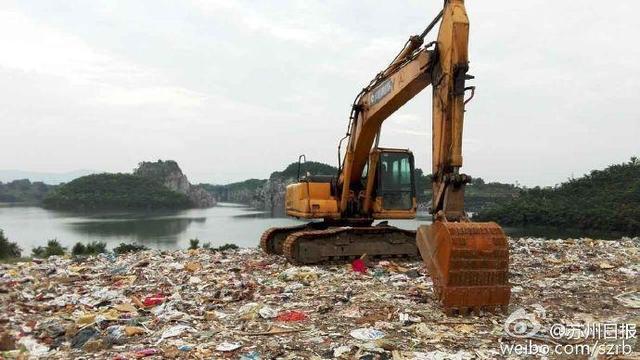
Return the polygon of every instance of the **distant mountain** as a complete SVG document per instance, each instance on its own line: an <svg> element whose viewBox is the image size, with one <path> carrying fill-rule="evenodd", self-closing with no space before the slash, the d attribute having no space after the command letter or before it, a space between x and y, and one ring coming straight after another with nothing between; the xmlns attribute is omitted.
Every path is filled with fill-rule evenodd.
<svg viewBox="0 0 640 360"><path fill-rule="evenodd" d="M38 204L41 202L48 193L57 187L57 185L49 185L42 182L32 182L27 179L22 179L4 183L0 182L0 203L9 203Z"/></svg>
<svg viewBox="0 0 640 360"><path fill-rule="evenodd" d="M0 170L0 182L7 183L16 180L28 179L32 182L42 182L46 184L53 185L69 182L76 178L96 173L100 173L100 171L83 169L67 172L62 172L58 173L52 172L40 172L17 170L10 169L8 170Z"/></svg>
<svg viewBox="0 0 640 360"><path fill-rule="evenodd" d="M186 195L193 206L201 208L206 208L214 206L216 202L215 198L201 186L193 185L189 182L187 176L182 171L176 161L170 160L159 160L155 162L140 162L138 168L134 170L133 175L151 179L160 183L172 191Z"/></svg>
<svg viewBox="0 0 640 360"><path fill-rule="evenodd" d="M191 207L190 199L184 194L173 191L166 187L162 183L150 178L129 174L120 173L116 174L103 173L84 176L58 187L46 195L43 202L44 208L82 211L91 210L120 210L143 209L149 210L158 209L183 209Z"/></svg>
<svg viewBox="0 0 640 360"><path fill-rule="evenodd" d="M49 192L44 199L43 204L46 208L73 210L117 210L140 209L181 209L195 207L210 207L216 204L215 198L202 187L191 185L176 162L172 160L163 161L159 160L155 162L141 162L132 174L119 173L115 174L109 173L93 174L79 177Z"/></svg>

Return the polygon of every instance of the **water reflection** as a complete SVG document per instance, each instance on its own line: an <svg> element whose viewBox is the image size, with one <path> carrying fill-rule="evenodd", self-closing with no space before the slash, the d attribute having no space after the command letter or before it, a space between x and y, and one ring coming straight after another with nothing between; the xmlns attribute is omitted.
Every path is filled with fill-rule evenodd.
<svg viewBox="0 0 640 360"><path fill-rule="evenodd" d="M85 221L70 223L70 229L81 234L104 237L126 237L137 242L145 243L152 239L156 242L171 243L175 243L179 240L178 236L187 230L191 223L206 223L206 217L188 218L180 218L163 217L159 218L116 220Z"/></svg>

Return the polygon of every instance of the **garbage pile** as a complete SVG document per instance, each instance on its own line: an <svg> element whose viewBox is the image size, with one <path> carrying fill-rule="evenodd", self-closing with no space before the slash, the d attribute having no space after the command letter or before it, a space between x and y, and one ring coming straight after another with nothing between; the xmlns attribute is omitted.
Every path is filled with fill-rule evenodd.
<svg viewBox="0 0 640 360"><path fill-rule="evenodd" d="M204 249L185 251L145 251L117 256L112 254L83 258L58 257L14 264L0 264L0 358L99 358L122 359L150 358L311 359L434 359L501 358L499 344L517 341L504 330L508 314L477 314L447 318L440 309L434 296L431 279L420 261L357 259L352 262L315 266L294 266L279 257L266 255L256 248L223 252L214 252ZM557 322L595 321L638 324L640 317L640 242L638 238L613 241L585 239L551 240L521 238L510 239L512 299L509 311L530 311L536 314L543 328ZM546 335L536 335L536 342L552 341Z"/></svg>

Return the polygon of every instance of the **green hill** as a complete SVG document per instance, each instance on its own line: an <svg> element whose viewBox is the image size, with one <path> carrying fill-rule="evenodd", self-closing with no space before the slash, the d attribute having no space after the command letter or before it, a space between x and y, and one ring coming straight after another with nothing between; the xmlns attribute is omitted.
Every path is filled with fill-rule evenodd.
<svg viewBox="0 0 640 360"><path fill-rule="evenodd" d="M508 226L526 226L533 225L554 226L562 228L604 230L620 232L636 235L640 234L640 161L634 157L630 162L611 166L603 170L596 170L580 178L571 180L553 188L522 189L514 199L501 202L478 213L474 219L481 220L493 220Z"/></svg>
<svg viewBox="0 0 640 360"><path fill-rule="evenodd" d="M15 203L37 204L41 203L46 194L56 187L54 186L45 184L42 182L32 182L27 179L22 179L20 180L16 180L6 183L0 182L0 202Z"/></svg>
<svg viewBox="0 0 640 360"><path fill-rule="evenodd" d="M326 164L319 162L312 161L308 161L301 164L300 167L300 176L304 176L307 172L313 175L337 175L338 171L336 167ZM278 178L285 179L297 179L298 175L298 161L290 164L282 171L275 171L270 175L270 179Z"/></svg>
<svg viewBox="0 0 640 360"><path fill-rule="evenodd" d="M160 183L150 178L121 173L115 174L104 173L80 177L59 187L47 195L43 202L44 208L71 210L95 210L150 209L181 209L191 207L191 202L187 196L170 190Z"/></svg>

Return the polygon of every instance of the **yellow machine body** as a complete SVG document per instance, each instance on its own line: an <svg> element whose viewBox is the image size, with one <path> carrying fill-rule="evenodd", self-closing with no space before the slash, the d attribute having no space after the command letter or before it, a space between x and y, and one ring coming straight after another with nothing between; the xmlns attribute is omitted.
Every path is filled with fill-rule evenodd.
<svg viewBox="0 0 640 360"><path fill-rule="evenodd" d="M300 218L311 219L325 218L330 219L340 219L340 214L338 207L338 199L332 193L330 183L323 183L317 182L305 181L288 185L286 189L285 202L287 215Z"/></svg>
<svg viewBox="0 0 640 360"><path fill-rule="evenodd" d="M341 197L337 195L339 191L336 183L338 178L333 176L307 176L302 178L296 183L288 185L286 189L285 204L287 215L300 218L334 220L349 219L353 220L364 219L411 219L415 218L417 207L415 187L413 156L411 152L403 149L375 148L370 153L368 163L363 172L361 178L352 185L347 203L353 207L346 212L340 209Z"/></svg>
<svg viewBox="0 0 640 360"><path fill-rule="evenodd" d="M338 150L341 163L336 176L307 176L288 186L286 193L286 213L297 218L325 220L292 227L267 229L261 238L261 247L268 253L285 255L291 262L314 263L366 254L374 256L414 256L420 253L433 280L436 294L448 314L478 310L505 309L510 299L510 285L508 281L508 241L502 229L496 223L474 223L468 217L464 208L464 188L471 178L460 172L462 165L462 138L466 103L473 97L475 87L465 85L470 78L468 54L469 22L463 0L445 0L443 10L420 35L412 36L387 68L379 73L358 95L353 104L346 137L348 141L343 158ZM382 224L372 225L376 219L413 219L416 213L416 204L413 156L410 151L401 149L384 149L378 147L382 125L392 114L429 85L432 85L432 189L431 212L434 223L418 227L417 232ZM437 40L424 45L425 36L441 21Z"/></svg>

